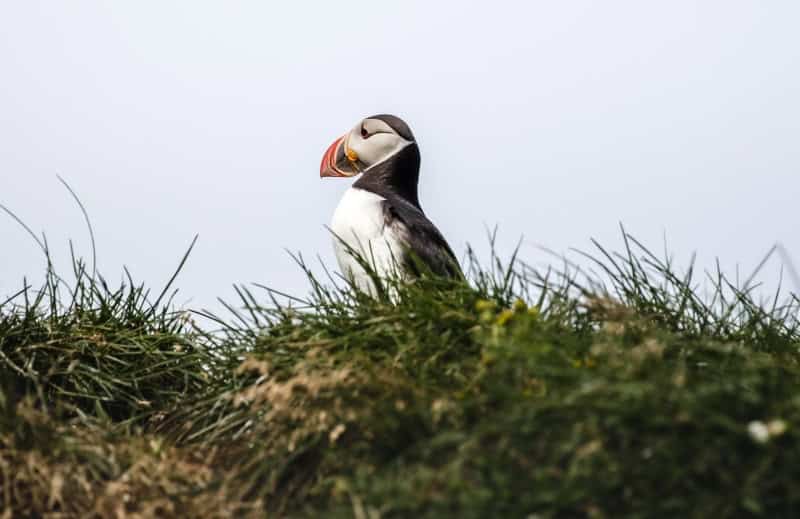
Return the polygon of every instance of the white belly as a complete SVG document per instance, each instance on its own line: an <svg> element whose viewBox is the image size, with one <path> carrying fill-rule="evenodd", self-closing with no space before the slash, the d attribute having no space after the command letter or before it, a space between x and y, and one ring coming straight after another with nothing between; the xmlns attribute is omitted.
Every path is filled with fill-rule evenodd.
<svg viewBox="0 0 800 519"><path fill-rule="evenodd" d="M351 187L344 195L337 207L332 218L331 229L334 234L333 241L336 257L343 274L351 278L360 289L374 294L374 286L370 277L349 251L350 247L359 253L371 264L378 275L383 278L394 275L396 268L396 259L402 251L400 243L389 227L385 226L382 204L384 198L368 191Z"/></svg>

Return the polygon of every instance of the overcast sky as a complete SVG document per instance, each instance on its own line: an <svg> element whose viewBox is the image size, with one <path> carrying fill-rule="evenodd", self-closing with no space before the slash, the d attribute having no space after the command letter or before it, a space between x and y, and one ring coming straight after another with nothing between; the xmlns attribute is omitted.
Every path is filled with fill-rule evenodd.
<svg viewBox="0 0 800 519"><path fill-rule="evenodd" d="M561 252L573 247L588 249L591 236L612 248L620 245L618 223L659 251L664 233L678 261L697 251L704 266L719 257L724 268L750 270L777 240L800 259L797 207L800 187L800 3L795 1L435 2L202 2L198 1L62 2L0 0L0 202L47 236L58 264L67 267L69 238L88 257L91 250L81 214L55 176L58 172L79 192L96 230L100 271L117 281L125 264L137 279L155 288L166 282L195 233L200 240L178 282L181 302L213 308L215 296L231 297L233 283L254 281L297 293L306 291L302 275L284 248L334 263L326 225L349 180L319 178L319 160L330 142L366 115L389 112L403 117L415 132L423 157L420 191L422 205L459 254L468 242L485 249L485 227L499 226L504 251L524 235L523 257L538 266L552 261L537 245ZM40 279L45 264L35 243L10 219L0 213L0 296L12 293L28 278Z"/></svg>

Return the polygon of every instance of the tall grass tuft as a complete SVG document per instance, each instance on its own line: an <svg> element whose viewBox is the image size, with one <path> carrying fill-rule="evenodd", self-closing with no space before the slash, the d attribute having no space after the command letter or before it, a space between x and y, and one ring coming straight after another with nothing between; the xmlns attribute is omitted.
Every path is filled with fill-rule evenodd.
<svg viewBox="0 0 800 519"><path fill-rule="evenodd" d="M800 332L800 300L793 293L760 303L752 286L733 283L719 271L698 275L692 265L681 271L668 259L660 258L623 231L623 250L618 254L599 245L586 257L596 273L568 265L539 272L514 256L505 261L494 254L484 263L470 250L464 263L465 281L425 276L409 283L387 278L375 297L328 271L320 279L300 255L295 258L310 282L308 294L299 298L260 286L237 286L239 301L227 302L227 314L174 310L168 286L155 297L130 278L115 288L76 259L73 283L67 284L50 269L42 289L24 288L0 307L0 507L12 516L117 517L446 517L793 516L800 505Z"/></svg>

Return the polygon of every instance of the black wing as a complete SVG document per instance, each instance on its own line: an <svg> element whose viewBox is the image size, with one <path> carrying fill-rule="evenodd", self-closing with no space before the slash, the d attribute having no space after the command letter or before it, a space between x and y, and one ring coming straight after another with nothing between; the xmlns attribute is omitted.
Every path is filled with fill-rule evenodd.
<svg viewBox="0 0 800 519"><path fill-rule="evenodd" d="M426 270L438 275L455 278L464 278L454 253L440 232L421 210L410 203L398 197L382 201L383 207L384 225L392 230L405 247L404 251L395 252L401 256L397 260L411 272L418 276Z"/></svg>

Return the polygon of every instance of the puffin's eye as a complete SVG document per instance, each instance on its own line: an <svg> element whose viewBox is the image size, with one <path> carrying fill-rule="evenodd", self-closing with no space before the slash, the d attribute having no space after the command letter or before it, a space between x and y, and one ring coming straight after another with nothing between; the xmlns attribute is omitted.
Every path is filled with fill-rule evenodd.
<svg viewBox="0 0 800 519"><path fill-rule="evenodd" d="M366 139L367 138L370 136L364 126L362 126L360 131L361 137Z"/></svg>

